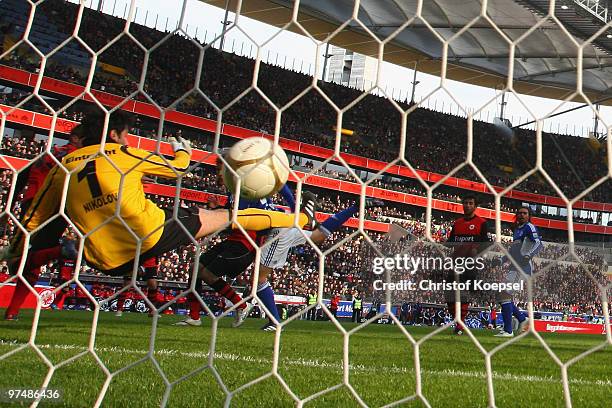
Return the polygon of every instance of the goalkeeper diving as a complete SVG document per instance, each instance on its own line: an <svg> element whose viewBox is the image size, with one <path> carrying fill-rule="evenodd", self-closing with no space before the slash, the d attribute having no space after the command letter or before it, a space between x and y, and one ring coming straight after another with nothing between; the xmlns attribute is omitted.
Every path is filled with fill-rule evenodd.
<svg viewBox="0 0 612 408"><path fill-rule="evenodd" d="M90 266L113 276L122 276L133 271L146 260L191 243L198 239L230 226L234 229L241 227L253 231L275 228L292 227L297 216L297 225L301 228L314 221L314 203L305 203L301 214L286 214L279 212L251 208L237 211L234 223L231 210L178 209L175 218L172 211L162 209L145 197L142 181L143 176L154 176L176 178L188 171L191 155L190 141L180 138L170 141L175 155L173 159L167 159L157 154L127 146L127 138L132 119L124 112L118 111L110 115L102 154L101 138L104 127L104 115L87 115L82 123L84 135L83 147L65 156L62 163L69 175L59 165L52 169L25 216L23 224L27 231L35 234L41 225L59 212L66 176L69 180L64 210L68 217L85 237L84 258ZM20 233L13 244L12 253L25 253L24 236Z"/></svg>

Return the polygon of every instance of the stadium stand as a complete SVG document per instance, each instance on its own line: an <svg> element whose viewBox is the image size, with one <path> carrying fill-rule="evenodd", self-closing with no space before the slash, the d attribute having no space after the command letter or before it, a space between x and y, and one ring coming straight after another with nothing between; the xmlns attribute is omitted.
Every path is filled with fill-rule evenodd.
<svg viewBox="0 0 612 408"><path fill-rule="evenodd" d="M406 153L406 158L418 169L446 173L462 160L466 142L465 118L419 108L409 115L407 137L417 142ZM543 133L543 149L550 153L544 156L544 167L567 194L574 196L594 182L605 173L605 146L594 153L583 138ZM474 125L474 143L478 151L477 164L493 185L507 185L519 174L525 173L535 162L535 139L532 131L522 130L516 132L515 140L509 141L498 136L492 124L477 121ZM355 130L359 137L343 142L343 152L385 161L394 160L398 153L381 148L399 140L399 125L395 128L391 125L398 114L392 106L374 95L369 95L343 116L343 127ZM183 72L180 67L196 65L198 49L185 38L175 35L151 55L145 91L159 104L164 107L184 94L194 82L195 73ZM221 108L251 84L253 60L207 47L205 54L201 88ZM310 92L283 113L281 136L332 148L332 127L335 123L335 110L321 108L322 104L315 92ZM100 57L101 62L115 65L125 70L125 76L113 76L98 67L94 80L93 88L121 95L131 94L142 67L142 52L132 41L120 40L117 46L108 48ZM308 76L263 63L260 70L260 81L272 101L282 106L308 85ZM252 92L223 114L224 122L269 133L273 131L273 112L266 103ZM122 27L122 20L85 8L79 33L95 51L108 43ZM75 5L61 0L53 0L44 3L40 14L48 17L35 20L34 27L53 25L58 28L46 30L64 31L59 38L65 38L78 9ZM78 66L71 66L72 59L56 58L46 69L45 74L54 78L80 84L85 82L85 72L80 72ZM322 90L341 107L357 98L361 91L329 83L321 83ZM178 106L177 110L209 118L216 118L216 109L203 101L189 96ZM133 34L146 47L151 47L166 34L134 23ZM9 13L4 16L9 29L4 35L19 38L19 27L23 27L24 13ZM519 188L536 193L556 194L543 180L530 179ZM580 180L560 160L556 147L557 142L563 145L566 156L571 157ZM36 67L34 55L11 55L14 64L24 67ZM610 202L609 191L595 190L589 199ZM15 0L3 0L9 10L17 8ZM506 174L499 169L500 164L514 169L513 174ZM398 101L401 107L406 110L410 105ZM466 173L463 177L474 178L473 174ZM159 81L162 71L166 79Z"/></svg>
<svg viewBox="0 0 612 408"><path fill-rule="evenodd" d="M407 136L414 142L405 153L409 162L417 169L446 174L463 159L467 137L465 118L419 108L409 114ZM597 289L582 268L586 268L597 282L606 282L601 267L604 261L600 254L587 248L577 248L584 266L571 262L554 265L537 284L538 307L542 310L602 314ZM394 160L399 153L383 147L395 145L399 137L398 111L375 95L369 95L343 116L343 127L355 130L355 138L343 139L341 152L383 161ZM535 139L532 130L519 130L512 141L500 137L491 123L474 122L474 142L478 149L477 164L493 185L506 186L535 163ZM156 103L166 107L193 85L195 73L184 73L182 67L197 65L198 48L179 35L175 35L152 54L144 90ZM574 163L575 174L553 153L544 156L544 166L566 194L573 197L608 171L605 164L606 146L594 152L581 137L543 133L543 150L554 153L558 142ZM326 257L325 296L340 294L348 299L355 290L363 291L368 299L373 300L372 275L367 263L368 245L362 236L349 241ZM324 147L332 147L336 112L322 107L326 104L316 92L310 92L282 114L281 137ZM220 107L227 105L238 93L250 86L254 62L247 58L206 48L201 88ZM120 96L132 95L136 89L143 62L142 51L131 41L124 38L101 54L92 88ZM60 0L46 0L37 12L30 39L45 54L55 48L67 37L76 13L76 5ZM304 296L317 285L318 272L314 250L308 247L294 249L287 264L272 275L271 282L279 294ZM266 133L273 132L273 112L265 101L252 92L223 114L223 122ZM310 77L272 65L262 64L259 77L265 92L280 107L309 85ZM52 57L44 72L46 76L78 85L85 84L90 56L72 41ZM86 8L78 33L95 51L104 46L122 29L122 20ZM369 220L399 222L415 238L424 238L424 210L409 205L388 202L386 206L369 210L365 217ZM195 247L191 246L168 254L160 260L160 278L171 285L164 291L174 295L176 287L185 287ZM0 45L16 41L23 33L27 14L23 1L1 0L3 13L0 17ZM0 150L3 155L31 159L44 151L46 141L4 136ZM217 186L211 167L201 166L183 180L183 187L215 194L224 194L223 188ZM417 181L408 178L384 177L372 181L372 186L423 196L427 193ZM210 150L214 136L188 127L167 123L161 140L182 131L199 149ZM355 195L314 188L321 198L322 211L332 213L354 203ZM20 47L0 64L35 73L39 70L36 54ZM218 112L201 98L190 96L174 108L179 111L215 120ZM340 107L360 96L361 91L329 83L320 83L320 88ZM446 241L455 214L435 211L431 234L438 241ZM0 105L15 106L29 94L27 86L3 83L10 86L0 97ZM150 47L167 34L134 23L132 33L146 47ZM132 134L150 138L157 138L158 122L140 115ZM519 191L555 195L555 191L541 179L534 177L520 184ZM433 193L434 198L457 203L463 193L461 189L442 186ZM90 104L80 101L60 113L63 118L79 121ZM566 256L567 248L550 244L541 256L543 263ZM421 293L416 299L395 298L396 303L407 300L426 303L443 303L442 293ZM319 167L315 158L294 155L293 168L297 170ZM353 177L340 169L318 169L319 176L351 181ZM583 199L610 203L610 189L595 189ZM2 170L0 174L2 202L6 203L6 194L11 182L11 170ZM544 230L545 241L563 241L567 238L565 231ZM50 113L39 101L32 99L20 108L37 112ZM1 244L5 246L15 230L13 222L5 222ZM512 212L523 204L520 200L504 199L501 210ZM174 199L153 194L152 199L162 206L173 207ZM66 97L56 95L47 101L54 109L66 103ZM57 273L57 264L47 265L43 278L52 279ZM478 194L484 208L494 208L491 195ZM116 286L103 285L96 287L102 297L113 293ZM335 234L326 248L347 236L351 232L347 229ZM251 276L249 271L234 283L239 286L247 286ZM493 299L485 297L475 300L474 306L487 306ZM383 240L383 234L370 231L369 236L375 243ZM594 224L597 220L575 216L574 222ZM460 177L480 182L472 172L461 172ZM85 275L100 275L83 264L81 272ZM535 215L552 219L567 219L543 212ZM503 235L510 235L510 224L503 224ZM403 110L411 107L406 101L397 101ZM100 63L112 65L117 70L104 70ZM500 166L513 169L511 174L500 170ZM363 170L364 181L373 175ZM180 205L203 205L199 201ZM6 280L5 263L0 269ZM12 213L19 215L18 202ZM135 99L147 101L140 93ZM79 298L75 292L67 298ZM158 178L157 184L169 183ZM226 146L231 139L223 139Z"/></svg>

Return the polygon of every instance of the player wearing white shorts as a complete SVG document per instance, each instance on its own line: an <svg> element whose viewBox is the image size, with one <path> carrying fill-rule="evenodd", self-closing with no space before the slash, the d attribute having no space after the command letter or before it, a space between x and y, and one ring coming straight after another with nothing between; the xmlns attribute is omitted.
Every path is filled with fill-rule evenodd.
<svg viewBox="0 0 612 408"><path fill-rule="evenodd" d="M519 283L524 279L525 275L529 276L532 274L534 266L532 260L535 255L542 250L543 246L538 230L531 222L531 211L529 207L525 206L518 209L516 216L516 227L513 234L513 242L509 250L510 256L517 264L511 264L510 269L506 277L506 283ZM528 328L528 319L518 308L513 300L513 291L508 291L499 293L499 302L501 305L504 327L495 337L513 337L512 319L513 315L518 320L519 324L518 330L519 334ZM510 262L509 258L503 257L500 263Z"/></svg>
<svg viewBox="0 0 612 408"><path fill-rule="evenodd" d="M312 231L303 231L303 234L299 229L293 228L276 228L271 230L267 237L266 242L273 242L262 249L261 265L274 270L282 267L287 261L289 250L294 247L305 244L308 237L317 244L322 243L327 237L325 233L319 229ZM274 241L277 236L279 238Z"/></svg>
<svg viewBox="0 0 612 408"><path fill-rule="evenodd" d="M294 247L307 243L307 237L316 245L322 244L331 234L339 229L348 219L356 214L360 210L357 203L333 215L319 225L312 231L302 230L295 228L273 228L267 236L262 250L260 264L260 269L257 289L258 293L270 287L268 277L273 270L283 267L287 261L289 250ZM271 312L272 316L268 316L270 321L261 329L265 331L272 331L276 330L276 322L280 321L280 317L275 307ZM366 198L365 208L384 206L384 202L380 200L372 198Z"/></svg>
<svg viewBox="0 0 612 408"><path fill-rule="evenodd" d="M226 281L223 276L232 279L243 273L255 261L255 249L247 236L259 244L263 243L267 230L261 233L247 230L245 235L240 231L232 231L226 239L210 248L201 256L199 262L203 272L201 278L196 280L195 288L197 292L202 293L202 280L214 290L234 304L239 305L236 311L236 319L232 326L237 327L241 325L249 314L253 306L250 302L239 303L243 300ZM193 292L187 296L189 307L189 316L184 320L175 324L182 326L201 326L200 314L202 307L198 298ZM240 198L238 205L238 209L251 208L279 211L275 206L270 198L263 198L259 200L248 200ZM271 288L264 288L257 293L259 301L269 310L276 309L274 301L274 294ZM286 184L279 192L291 210L295 209L295 200L293 194ZM313 198L315 194L305 191L302 195L303 202L314 212L317 203L309 202L309 198ZM220 187L224 185L223 174L223 162L218 158L217 163L217 181ZM228 192L225 208L229 209L233 207L234 198L232 194ZM216 199L209 202L214 207L218 207L219 203Z"/></svg>

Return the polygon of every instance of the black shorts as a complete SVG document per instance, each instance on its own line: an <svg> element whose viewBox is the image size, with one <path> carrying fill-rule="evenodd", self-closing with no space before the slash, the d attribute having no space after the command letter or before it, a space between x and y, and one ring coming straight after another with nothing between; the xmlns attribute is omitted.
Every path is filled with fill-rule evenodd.
<svg viewBox="0 0 612 408"><path fill-rule="evenodd" d="M226 276L230 279L233 279L241 274L252 264L255 259L255 251L249 248L239 241L225 240L214 246L200 256L200 265L204 267L210 272L219 277Z"/></svg>
<svg viewBox="0 0 612 408"><path fill-rule="evenodd" d="M199 216L199 210L196 208L188 208L190 209L179 208L177 216L180 223L173 219L173 212L169 210L164 209L165 215L165 221L172 220L164 226L163 232L157 243L151 248L139 256L139 265L143 265L148 260L186 245L193 244L192 240L201 228L201 224ZM134 264L134 259L120 266L110 270L104 271L104 273L114 276L123 276L132 272ZM188 235L182 226L190 233Z"/></svg>
<svg viewBox="0 0 612 408"><path fill-rule="evenodd" d="M142 268L141 266L142 274L142 280L146 281L152 279L157 279L158 277L158 273L157 268Z"/></svg>
<svg viewBox="0 0 612 408"><path fill-rule="evenodd" d="M55 247L59 245L59 241L62 237L68 225L67 221L61 216L57 216L57 217L40 229L38 229L36 233L31 235L30 242L30 251L33 251L47 249ZM33 200L21 201L21 204L23 215L27 212ZM18 234L22 234L20 230ZM22 220L23 223L26 220Z"/></svg>
<svg viewBox="0 0 612 408"><path fill-rule="evenodd" d="M32 236L30 241L31 251L53 248L60 245L60 240L69 224L66 221L62 216L58 216Z"/></svg>

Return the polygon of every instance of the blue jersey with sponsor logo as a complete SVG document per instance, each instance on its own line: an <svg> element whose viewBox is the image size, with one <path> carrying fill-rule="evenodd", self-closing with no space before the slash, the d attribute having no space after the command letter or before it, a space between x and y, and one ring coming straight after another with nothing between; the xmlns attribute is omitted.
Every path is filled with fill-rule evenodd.
<svg viewBox="0 0 612 408"><path fill-rule="evenodd" d="M533 264L531 260L538 253L543 249L543 246L540 235L536 227L532 223L528 222L516 228L513 233L513 241L510 247L509 252L512 257L521 267L526 274L531 274L533 270ZM511 269L515 270L516 268L514 264L511 264Z"/></svg>
<svg viewBox="0 0 612 408"><path fill-rule="evenodd" d="M240 198L238 204L238 209L241 210L251 208L266 210L278 210L270 198L263 198L259 200L251 200ZM227 195L227 201L225 207L229 209L233 208L234 204L234 198L233 194L229 193Z"/></svg>
<svg viewBox="0 0 612 408"><path fill-rule="evenodd" d="M283 209L277 207L270 198L266 197L258 200L250 200L242 198L239 199L238 208L239 210L251 208L255 208L264 210L283 211ZM279 192L289 206L291 211L293 211L295 204L295 200L291 191L287 185L284 185L282 189ZM234 195L228 192L225 208L229 209L233 208L234 202Z"/></svg>
<svg viewBox="0 0 612 408"><path fill-rule="evenodd" d="M241 242L244 246L250 250L253 250L254 248L247 237L248 236L255 242L261 243L268 231L262 231L258 232L254 231L247 231L247 235L244 234L239 230L235 229L230 234L226 240ZM238 208L239 210L251 208L266 210L283 211L283 209L276 206L275 205L270 198L264 198L257 200L248 200L240 197L238 204ZM280 192L292 211L295 206L295 200L291 191L287 185L284 185ZM229 209L233 208L234 200L233 194L228 193L225 208Z"/></svg>

